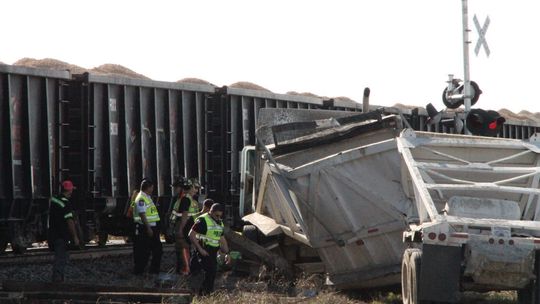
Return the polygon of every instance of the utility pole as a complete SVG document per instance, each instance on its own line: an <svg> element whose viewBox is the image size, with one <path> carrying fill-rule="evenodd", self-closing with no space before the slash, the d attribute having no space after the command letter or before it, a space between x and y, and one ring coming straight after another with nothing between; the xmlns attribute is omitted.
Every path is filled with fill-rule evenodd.
<svg viewBox="0 0 540 304"><path fill-rule="evenodd" d="M466 118L470 111L471 105L471 94L470 79L469 48L469 44L471 43L469 40L469 33L470 31L468 27L468 0L462 0L462 13L463 35L463 50L464 72L464 86L463 90L464 96L465 116ZM466 125L465 121L465 134L469 135L471 134Z"/></svg>

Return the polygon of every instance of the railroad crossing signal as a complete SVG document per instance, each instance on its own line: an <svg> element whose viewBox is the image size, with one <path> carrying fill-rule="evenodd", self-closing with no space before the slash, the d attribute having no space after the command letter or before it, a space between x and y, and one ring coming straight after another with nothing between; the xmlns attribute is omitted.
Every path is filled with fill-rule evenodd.
<svg viewBox="0 0 540 304"><path fill-rule="evenodd" d="M468 114L466 118L466 122L467 128L473 135L488 136L493 137L497 136L500 132L506 120L498 112L490 110L486 111L482 109L472 109Z"/></svg>
<svg viewBox="0 0 540 304"><path fill-rule="evenodd" d="M477 17L478 16L474 15L473 20L473 21L478 32L479 38L476 44L474 51L477 56L478 56L481 47L483 46L487 56L488 58L490 54L490 50L485 37L488 28L490 24L490 20L489 16L487 16L483 26L481 27Z"/></svg>

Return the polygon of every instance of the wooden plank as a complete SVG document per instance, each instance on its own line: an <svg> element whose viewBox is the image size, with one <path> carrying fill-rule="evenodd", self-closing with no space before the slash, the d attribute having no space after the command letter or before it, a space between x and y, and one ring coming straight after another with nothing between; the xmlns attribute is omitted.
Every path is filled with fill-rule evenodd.
<svg viewBox="0 0 540 304"><path fill-rule="evenodd" d="M265 236L269 236L278 235L282 233L281 226L275 222L275 220L267 216L261 214L257 212L253 213L243 217L243 220L249 222L257 227Z"/></svg>
<svg viewBox="0 0 540 304"><path fill-rule="evenodd" d="M263 247L239 234L233 231L228 228L225 228L225 236L227 240L230 244L248 252L260 258L262 262L274 268L278 269L282 271L287 275L292 275L292 271L291 267L287 261L282 257L267 250Z"/></svg>

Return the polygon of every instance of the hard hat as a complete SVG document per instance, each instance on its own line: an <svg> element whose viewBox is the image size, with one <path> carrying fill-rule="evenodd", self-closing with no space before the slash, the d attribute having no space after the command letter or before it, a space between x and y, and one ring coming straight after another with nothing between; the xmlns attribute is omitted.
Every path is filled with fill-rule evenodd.
<svg viewBox="0 0 540 304"><path fill-rule="evenodd" d="M70 191L76 189L76 188L73 183L73 182L69 180L64 180L66 181L62 182L62 188L67 191Z"/></svg>

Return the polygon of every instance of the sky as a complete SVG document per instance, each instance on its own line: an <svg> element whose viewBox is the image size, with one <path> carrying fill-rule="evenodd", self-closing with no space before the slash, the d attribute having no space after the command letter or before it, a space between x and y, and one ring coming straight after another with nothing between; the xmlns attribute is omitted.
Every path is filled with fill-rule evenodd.
<svg viewBox="0 0 540 304"><path fill-rule="evenodd" d="M0 1L2 35L0 53L0 61L10 64L23 57L53 58L90 68L106 63L120 64L156 80L173 81L187 77L201 78L220 86L240 81L250 81L280 94L289 91L308 92L331 97L346 96L361 102L364 87L371 87L371 104L390 106L397 103L423 106L430 102L438 108L443 108L441 96L449 73L463 79L461 0L352 0L348 1L288 0L198 0L190 1L172 0L136 1L111 0L77 1L37 1ZM516 112L523 110L540 112L536 88L540 70L540 17L540 0L469 0L471 51L471 79L478 83L483 93L475 108L495 109L506 108ZM492 53L488 59L483 49L478 57L472 52L479 37L471 19L476 13L482 25L488 15L492 21L485 35Z"/></svg>

